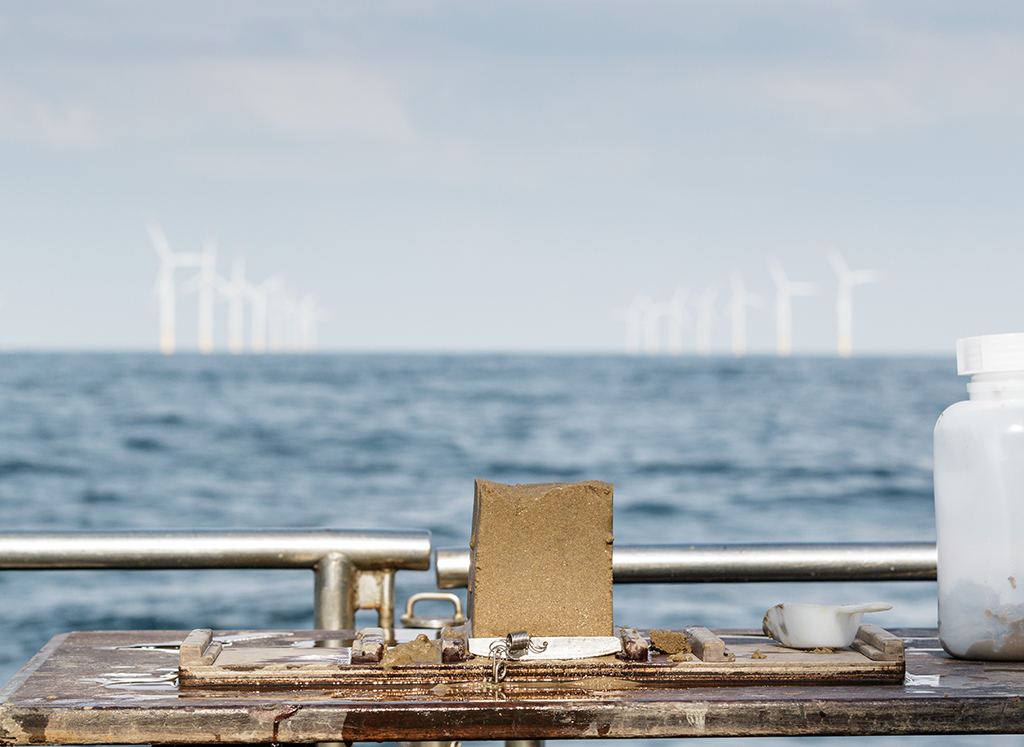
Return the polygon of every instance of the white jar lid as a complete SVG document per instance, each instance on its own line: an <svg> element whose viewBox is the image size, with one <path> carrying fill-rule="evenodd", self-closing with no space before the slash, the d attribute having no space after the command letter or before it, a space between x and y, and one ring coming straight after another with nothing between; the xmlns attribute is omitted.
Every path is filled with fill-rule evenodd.
<svg viewBox="0 0 1024 747"><path fill-rule="evenodd" d="M1010 333L1008 334L986 335L960 339L956 341L958 374L963 375L998 372L1024 371L1024 333Z"/></svg>

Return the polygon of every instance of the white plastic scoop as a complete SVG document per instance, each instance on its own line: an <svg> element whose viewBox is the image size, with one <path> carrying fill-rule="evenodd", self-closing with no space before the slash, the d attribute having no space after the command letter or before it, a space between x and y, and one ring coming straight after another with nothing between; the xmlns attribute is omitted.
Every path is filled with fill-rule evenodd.
<svg viewBox="0 0 1024 747"><path fill-rule="evenodd" d="M838 606L799 604L780 604L768 610L764 616L762 628L765 634L787 647L801 649L849 647L855 639L863 614L890 610L892 605L885 603L865 603Z"/></svg>

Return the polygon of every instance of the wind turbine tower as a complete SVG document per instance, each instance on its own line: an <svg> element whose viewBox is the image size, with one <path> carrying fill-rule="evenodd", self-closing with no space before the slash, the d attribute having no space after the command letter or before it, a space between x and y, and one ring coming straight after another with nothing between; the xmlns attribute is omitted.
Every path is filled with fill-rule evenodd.
<svg viewBox="0 0 1024 747"><path fill-rule="evenodd" d="M160 265L155 290L159 298L160 335L159 344L161 352L168 355L174 353L176 345L176 300L177 288L175 284L175 270L179 267L202 267L203 255L196 253L174 253L161 229L156 223L150 222L147 227L151 241L160 258Z"/></svg>
<svg viewBox="0 0 1024 747"><path fill-rule="evenodd" d="M688 289L681 286L675 292L668 302L668 311L667 348L670 355L681 355L683 350L683 336L684 328L692 323L693 319L686 307L689 294Z"/></svg>
<svg viewBox="0 0 1024 747"><path fill-rule="evenodd" d="M614 313L614 317L625 322L625 347L627 354L633 356L638 355L641 351L642 326L645 309L652 300L645 294L641 293L635 297L628 307L616 309Z"/></svg>
<svg viewBox="0 0 1024 747"><path fill-rule="evenodd" d="M871 270L851 271L838 250L831 247L828 251L829 259L838 278L839 284L837 296L837 313L838 333L837 344L839 357L849 358L852 353L852 290L854 285L871 283L881 281L881 273Z"/></svg>
<svg viewBox="0 0 1024 747"><path fill-rule="evenodd" d="M228 281L218 277L217 288L228 302L228 347L230 352L237 355L243 352L244 342L243 332L244 316L244 307L246 283L244 278L245 268L244 260L236 257L232 264L231 277Z"/></svg>
<svg viewBox="0 0 1024 747"><path fill-rule="evenodd" d="M649 298L643 313L643 322L644 352L648 355L657 355L660 351L660 318L667 315L669 311L667 303L652 302Z"/></svg>
<svg viewBox="0 0 1024 747"><path fill-rule="evenodd" d="M742 276L738 273L733 273L730 279L731 291L728 312L731 318L731 344L732 354L736 357L741 357L745 355L746 345L746 308L754 308L763 309L767 308L767 301L762 297L746 290Z"/></svg>
<svg viewBox="0 0 1024 747"><path fill-rule="evenodd" d="M769 266L770 272L776 287L776 297L775 306L777 329L777 354L781 357L788 357L792 351L792 324L791 301L794 296L804 296L813 295L818 292L816 284L802 282L796 282L789 280L778 260L772 260Z"/></svg>
<svg viewBox="0 0 1024 747"><path fill-rule="evenodd" d="M711 349L711 331L715 316L714 304L719 293L719 287L717 284L709 287L695 299L696 317L697 354L701 356L709 356Z"/></svg>
<svg viewBox="0 0 1024 747"><path fill-rule="evenodd" d="M261 354L265 352L267 347L267 320L268 298L282 288L284 284L284 276L277 274L255 286L246 283L245 292L249 299L251 314L251 352L255 354Z"/></svg>
<svg viewBox="0 0 1024 747"><path fill-rule="evenodd" d="M204 250L201 257L199 299L199 333L198 346L201 353L208 354L213 353L214 343L214 277L216 273L216 248L213 240L208 240L204 246Z"/></svg>
<svg viewBox="0 0 1024 747"><path fill-rule="evenodd" d="M183 295L198 292L198 347L201 353L206 354L212 353L214 348L214 297L216 278L216 248L213 240L207 240L200 256L199 272L188 282L181 286L180 291Z"/></svg>
<svg viewBox="0 0 1024 747"><path fill-rule="evenodd" d="M301 338L300 344L302 352L307 353L315 352L317 345L317 322L324 318L323 312L318 307L316 294L307 294L300 300L298 314Z"/></svg>
<svg viewBox="0 0 1024 747"><path fill-rule="evenodd" d="M269 309L268 349L273 353L289 352L295 349L297 304L294 290L287 286L274 293Z"/></svg>

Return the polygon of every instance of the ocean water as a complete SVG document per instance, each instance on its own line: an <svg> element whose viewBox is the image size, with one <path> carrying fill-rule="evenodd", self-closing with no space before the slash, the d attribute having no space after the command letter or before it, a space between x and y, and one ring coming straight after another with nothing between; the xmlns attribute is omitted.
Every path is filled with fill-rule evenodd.
<svg viewBox="0 0 1024 747"><path fill-rule="evenodd" d="M600 479L615 483L615 536L618 544L934 540L931 464L932 428L943 408L967 395L952 358L630 358L614 356L447 355L162 356L143 354L7 354L0 357L0 526L5 530L273 529L277 528L428 529L436 547L468 547L474 477L511 483ZM0 681L6 681L53 635L67 630L173 628L309 628L312 624L312 574L304 571L75 572L0 572ZM888 626L935 626L935 586L929 583L616 586L616 622L640 626L758 627L765 609L782 601L889 601L895 609L875 621ZM434 588L433 573L402 572L396 585L399 606L412 592Z"/></svg>

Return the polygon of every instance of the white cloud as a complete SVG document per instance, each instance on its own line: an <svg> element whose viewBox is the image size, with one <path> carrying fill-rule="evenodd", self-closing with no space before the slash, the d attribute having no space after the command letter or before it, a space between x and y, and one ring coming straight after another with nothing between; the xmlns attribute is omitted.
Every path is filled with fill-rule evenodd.
<svg viewBox="0 0 1024 747"><path fill-rule="evenodd" d="M388 80L382 75L354 69L338 63L312 62L296 60L250 60L200 63L196 68L197 79L207 81L215 96L223 96L240 107L254 114L276 129L303 134L330 133L347 130L403 138L411 136L414 130Z"/></svg>
<svg viewBox="0 0 1024 747"><path fill-rule="evenodd" d="M17 86L8 84L0 78L0 138L22 143L44 144L63 147L74 146L90 146L96 143L97 137L90 108L79 101L67 103L30 93Z"/></svg>
<svg viewBox="0 0 1024 747"><path fill-rule="evenodd" d="M49 143L60 146L93 145L96 141L96 134L92 122L92 118L88 107L81 105L69 105L56 110L45 102L35 101L34 106L41 129Z"/></svg>
<svg viewBox="0 0 1024 747"><path fill-rule="evenodd" d="M812 128L841 133L869 133L1006 117L1019 118L1024 112L1024 36L1001 33L948 33L909 31L887 28L869 30L858 58L814 66L806 63L730 70L727 74L739 95Z"/></svg>
<svg viewBox="0 0 1024 747"><path fill-rule="evenodd" d="M15 70L0 71L0 140L69 146L138 141L204 140L212 134L291 140L348 135L369 135L390 139L411 137L414 129L388 77L338 61L269 60L201 58L170 62L119 63L72 60L26 61Z"/></svg>

